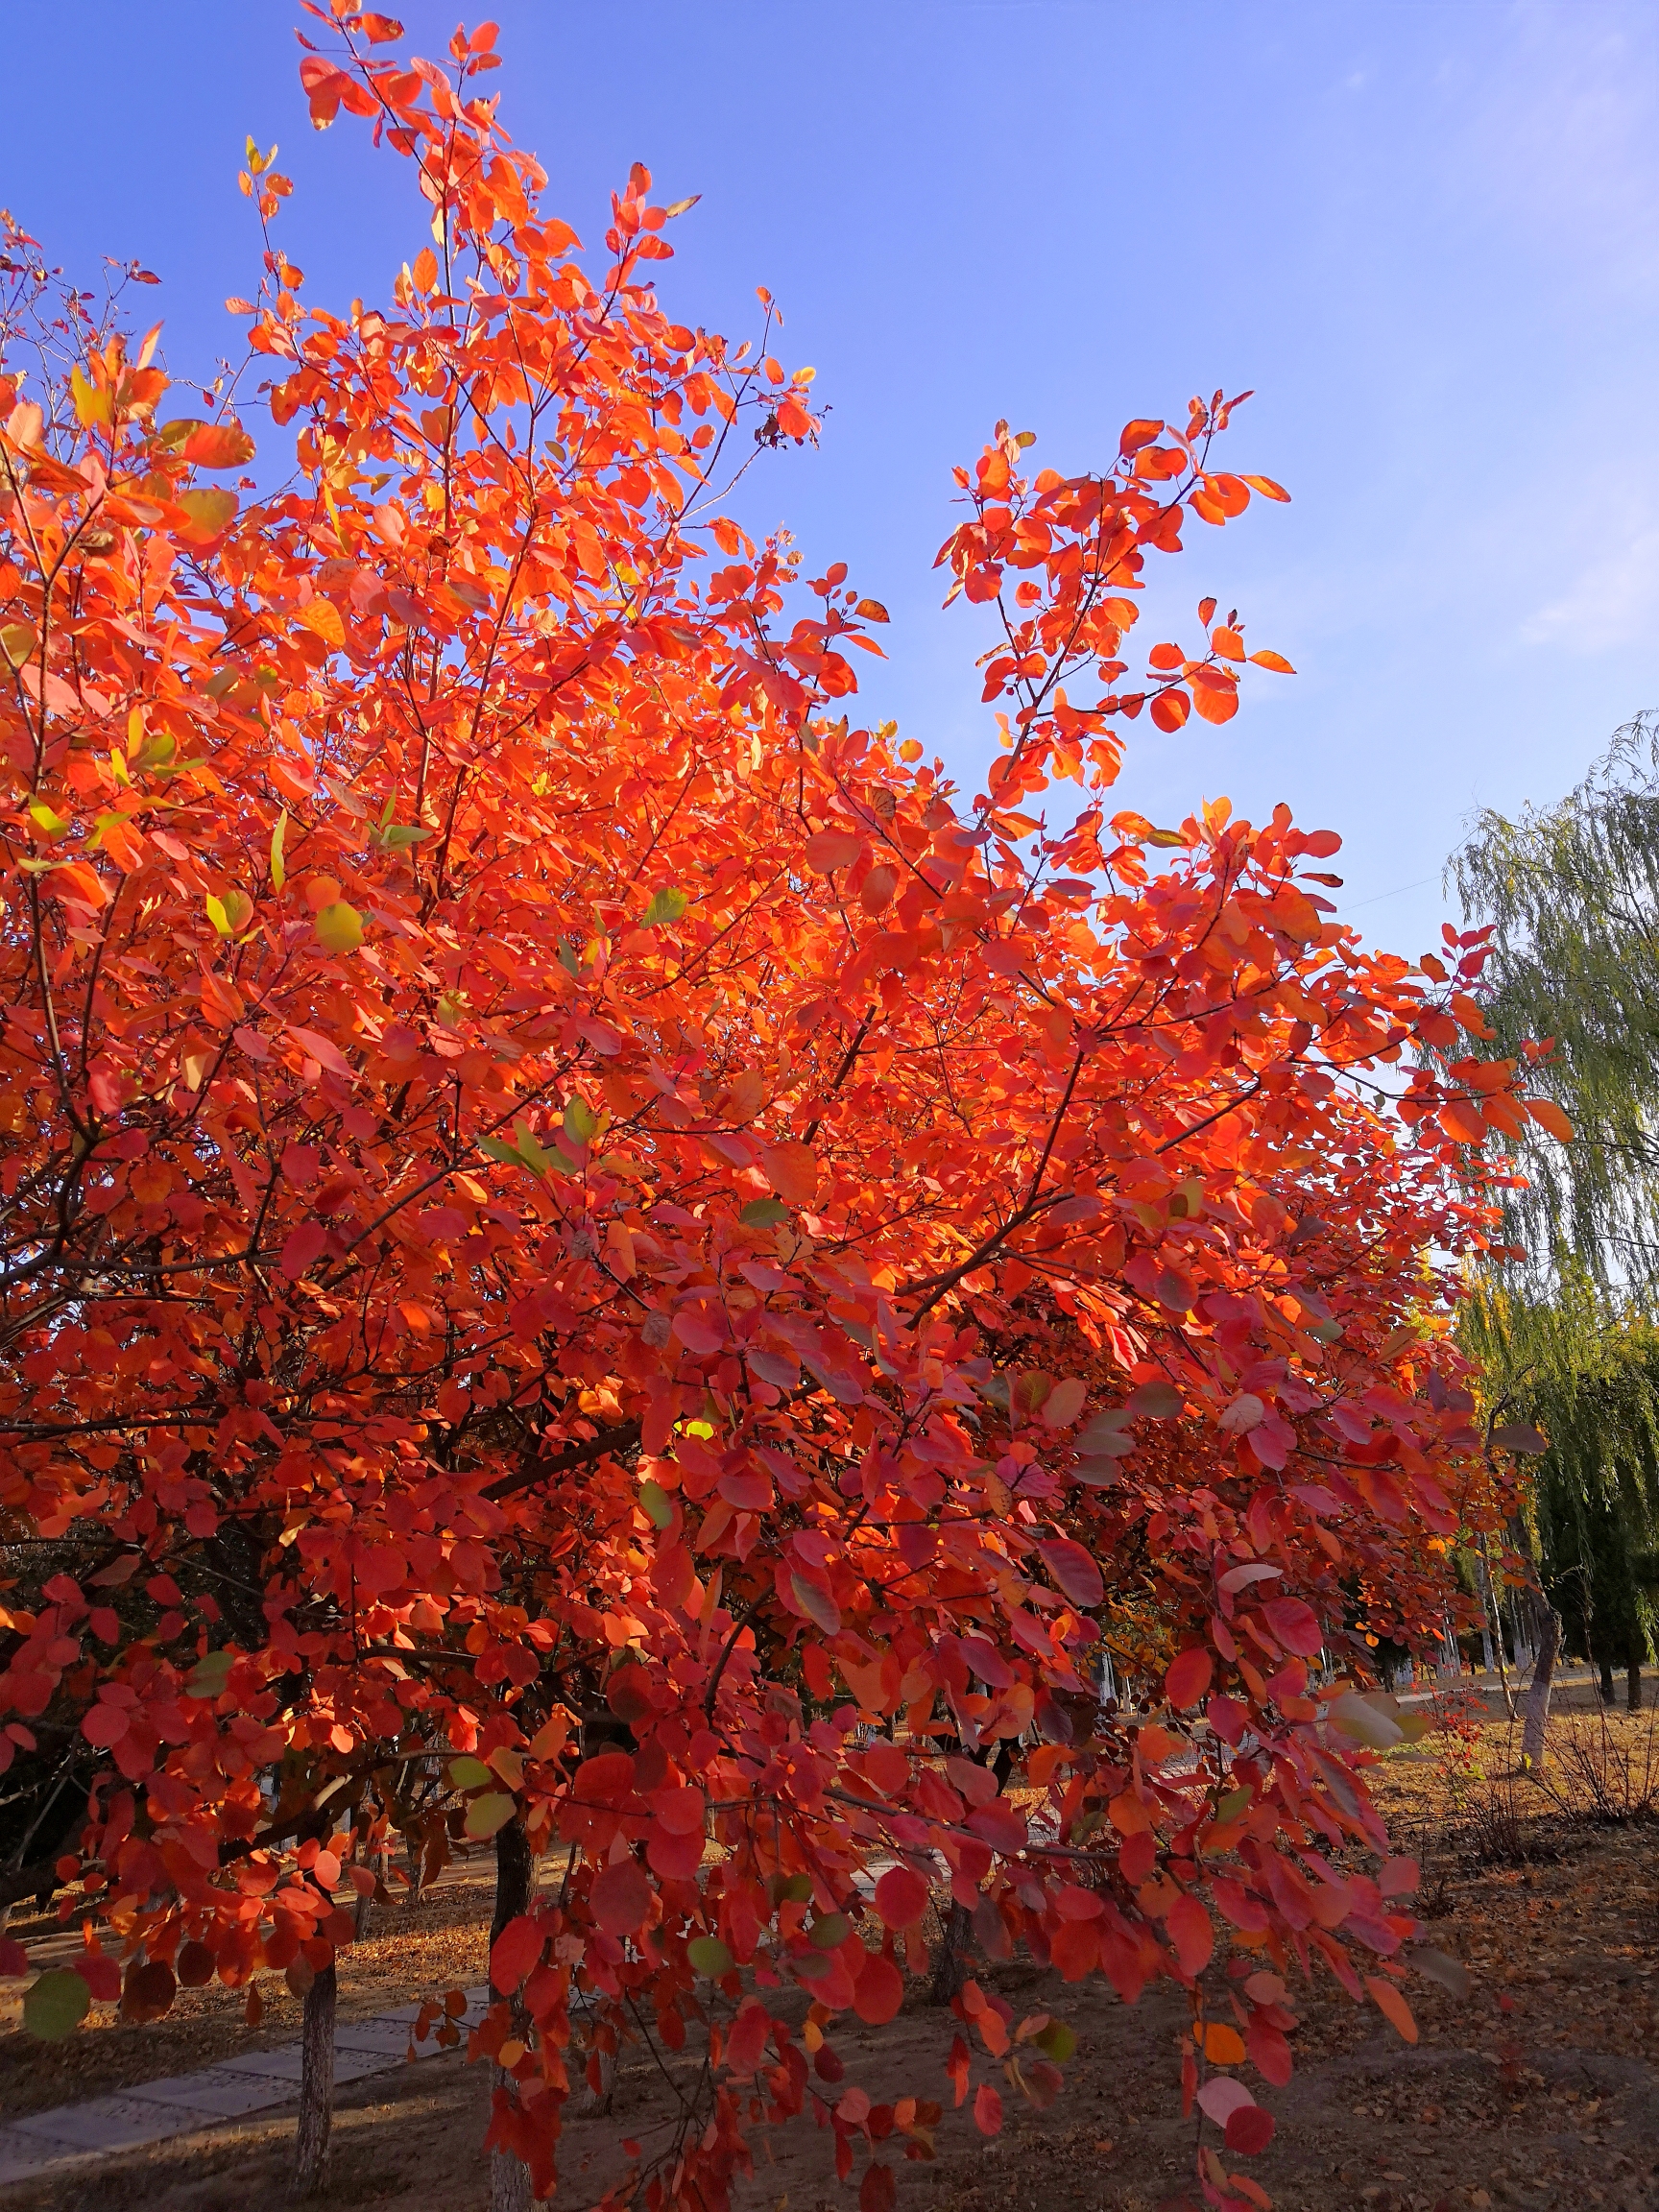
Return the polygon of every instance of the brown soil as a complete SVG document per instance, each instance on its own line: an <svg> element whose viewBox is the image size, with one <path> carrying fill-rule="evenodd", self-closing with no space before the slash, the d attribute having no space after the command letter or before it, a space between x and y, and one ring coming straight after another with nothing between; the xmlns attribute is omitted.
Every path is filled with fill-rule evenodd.
<svg viewBox="0 0 1659 2212"><path fill-rule="evenodd" d="M1530 1783L1504 1779L1505 1733L1494 1727L1481 1742L1485 1777L1458 1778L1443 1759L1390 1759L1378 1777L1391 1818L1421 1843L1431 1940L1470 1965L1475 1988L1462 2004L1421 1979L1410 1986L1421 2040L1410 2048L1324 1976L1295 1992L1297 2073L1286 2091L1253 2085L1281 2121L1277 2139L1262 2157L1227 2164L1250 2175L1282 2212L1444 2212L1492 2205L1659 2209L1659 1820L1598 1821L1553 1804ZM1199 2199L1192 2185L1192 2127L1179 2119L1178 2049L1187 2008L1177 1990L1153 1991L1135 2009L1017 1964L980 1973L1021 2013L1052 2009L1079 2032L1065 2091L1047 2112L1027 2107L1006 2087L1004 2131L988 2143L950 2103L942 2065L955 2024L926 2005L920 1984L891 2028L836 2034L849 2076L882 2101L909 2092L947 2101L935 2160L899 2165L899 2212L1143 2212ZM344 2091L337 2107L331 2210L483 2212L489 2176L479 2150L488 2102L487 2075L456 2055L424 2061ZM7 2192L11 2212L276 2212L286 2204L292 2113L89 2166L55 2183ZM51 2055L12 2037L1 2043L0 2104L12 2112L203 2062L244 2041L222 2011L136 2029L85 2032ZM342 1999L357 2014L480 1975L489 1892L457 1887L354 1953ZM669 2099L653 2065L625 2056L611 2119L572 2121L564 2147L560 2206L588 2206L622 2171L621 2138L663 2141ZM831 2137L806 2115L757 2142L757 2173L738 2194L740 2212L852 2212L856 2193L834 2180ZM291 2039L298 2007L269 2012L261 2040ZM1612 1724L1616 1741L1645 1735L1653 1719Z"/></svg>

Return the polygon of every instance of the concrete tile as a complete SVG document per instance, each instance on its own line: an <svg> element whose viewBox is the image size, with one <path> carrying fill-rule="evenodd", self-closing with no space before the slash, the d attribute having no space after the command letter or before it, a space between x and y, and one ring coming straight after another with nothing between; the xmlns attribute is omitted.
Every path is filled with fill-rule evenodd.
<svg viewBox="0 0 1659 2212"><path fill-rule="evenodd" d="M335 2080L337 2086L388 2071L403 2062L402 2047L389 2056L382 2052L363 2052L344 2050L337 2047L335 2061Z"/></svg>
<svg viewBox="0 0 1659 2212"><path fill-rule="evenodd" d="M237 2073L218 2067L188 2075L169 2078L132 2086L127 2093L136 2101L147 2101L179 2114L180 2130L186 2126L210 2126L220 2120L237 2118L285 2101L292 2095L287 2082L275 2082L265 2076Z"/></svg>
<svg viewBox="0 0 1659 2212"><path fill-rule="evenodd" d="M14 2124L16 2132L60 2144L75 2152L114 2151L162 2139L177 2131L173 2117L161 2107L122 2095L110 2095L29 2117Z"/></svg>
<svg viewBox="0 0 1659 2212"><path fill-rule="evenodd" d="M338 2056L347 2054L378 2054L394 2059L403 2058L410 2040L411 2022L372 2020L348 2026L339 2030L336 2036L336 2052Z"/></svg>
<svg viewBox="0 0 1659 2212"><path fill-rule="evenodd" d="M24 2137L13 2128L0 2128L0 2186L36 2177L68 2159L83 2157L85 2153L41 2136Z"/></svg>
<svg viewBox="0 0 1659 2212"><path fill-rule="evenodd" d="M263 2052L253 2053L221 2061L219 2071L242 2077L255 2077L278 2083L287 2083L297 2087L301 2078L302 2062L301 2047L296 2044Z"/></svg>

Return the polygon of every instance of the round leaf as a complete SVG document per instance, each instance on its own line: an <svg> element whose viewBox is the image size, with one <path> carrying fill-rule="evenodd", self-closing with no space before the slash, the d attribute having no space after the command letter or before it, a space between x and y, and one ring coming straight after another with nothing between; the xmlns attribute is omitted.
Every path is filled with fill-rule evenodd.
<svg viewBox="0 0 1659 2212"><path fill-rule="evenodd" d="M43 2041L60 2040L70 2034L84 2017L92 2003L86 1980L70 1969L54 1969L42 1974L24 1995L23 2023L26 2032Z"/></svg>
<svg viewBox="0 0 1659 2212"><path fill-rule="evenodd" d="M314 926L317 937L326 951L338 955L349 952L362 943L364 935L363 922L356 909L343 900L324 906L315 918Z"/></svg>
<svg viewBox="0 0 1659 2212"><path fill-rule="evenodd" d="M464 1830L470 1839L482 1840L493 1836L514 1816L516 1799L506 1792L491 1792L474 1798L468 1806Z"/></svg>
<svg viewBox="0 0 1659 2212"><path fill-rule="evenodd" d="M686 1946L686 1958L696 1971L710 1979L720 1979L733 1970L735 1962L733 1955L724 1941L714 1936L704 1936L692 1939Z"/></svg>

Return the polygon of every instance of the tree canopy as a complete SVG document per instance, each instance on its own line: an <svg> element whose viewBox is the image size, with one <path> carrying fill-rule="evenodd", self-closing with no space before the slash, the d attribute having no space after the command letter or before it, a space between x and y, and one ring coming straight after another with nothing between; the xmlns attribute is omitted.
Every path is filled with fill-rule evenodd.
<svg viewBox="0 0 1659 2212"><path fill-rule="evenodd" d="M1572 1124L1576 1141L1563 1147L1533 1137L1522 1146L1526 1181L1509 1194L1508 1209L1535 1282L1565 1272L1650 1291L1659 1278L1659 721L1646 713L1625 726L1578 788L1551 807L1526 807L1513 819L1486 809L1449 865L1467 918L1489 926L1492 954L1479 999L1500 1051L1522 1052L1535 1039L1533 1080Z"/></svg>
<svg viewBox="0 0 1659 2212"><path fill-rule="evenodd" d="M54 1869L92 1929L80 1981L145 2018L186 1983L325 1971L352 1926L336 1895L421 1771L467 1832L568 1855L562 1880L502 1927L474 2053L499 2064L491 2137L549 2191L571 2084L622 2037L703 2056L668 2136L641 2145L636 2191L651 2206L723 2204L757 2123L818 2099L869 2212L893 2201L895 2151L926 2155L946 2088L995 2132L1003 2093L1053 2094L1070 2032L965 1984L946 2083L899 2084L888 2107L839 2097L836 2022L893 2018L939 1880L994 1959L1019 1943L1069 1980L1174 1981L1193 2009L1179 2093L1212 2124L1197 2178L1214 2204L1262 2198L1229 2164L1273 2132L1245 2078L1288 2078L1291 1971L1316 1958L1408 2034L1414 1868L1390 1852L1363 1770L1393 1724L1358 1698L1310 1694L1322 1651L1364 1682L1368 1633L1439 1637L1455 1532L1506 1522L1449 1321L1462 1264L1497 1233L1486 1144L1527 1114L1522 1056L1480 1056L1478 932L1420 965L1370 950L1331 914L1333 834L1210 805L1171 829L1107 807L1128 724L1229 719L1247 678L1287 668L1205 598L1185 642L1136 643L1142 569L1281 488L1217 464L1236 402L1129 421L1104 469L1036 471L1005 424L956 479L964 515L940 552L950 589L993 625L980 665L1002 741L976 794L890 726L854 723L855 671L887 617L844 569L751 538L728 509L738 463L818 433L811 372L781 363L768 300L752 346L677 321L656 293L674 216L637 166L589 259L482 92L495 33L456 34L446 68L395 55L397 25L346 10L301 67L315 121L359 115L411 167L431 228L379 307L304 308L302 273L269 237L248 354L269 424L178 414L157 345L77 295L30 323L32 242L18 233L0 413L0 741L11 781L0 856L0 1503L9 1559L0 1756L83 1775L87 1816ZM1157 1681L1156 1715L1095 1714L1092 1684L1103 1645ZM287 186L252 147L245 186L269 226ZM63 1975L32 1984L37 2025L66 2025ZM1394 1098L1401 1057L1430 1040L1449 1052Z"/></svg>

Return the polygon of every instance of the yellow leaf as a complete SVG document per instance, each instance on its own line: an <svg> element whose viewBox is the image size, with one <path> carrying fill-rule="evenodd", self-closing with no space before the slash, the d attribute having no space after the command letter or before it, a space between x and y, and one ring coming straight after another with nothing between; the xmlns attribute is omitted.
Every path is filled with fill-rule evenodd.
<svg viewBox="0 0 1659 2212"><path fill-rule="evenodd" d="M108 425L111 420L111 398L108 389L101 389L88 379L78 365L71 369L71 391L77 418L84 427L91 427L96 424Z"/></svg>
<svg viewBox="0 0 1659 2212"><path fill-rule="evenodd" d="M315 917L314 927L320 941L329 953L342 954L351 951L362 942L364 934L362 920L356 909L343 900L325 906Z"/></svg>

